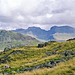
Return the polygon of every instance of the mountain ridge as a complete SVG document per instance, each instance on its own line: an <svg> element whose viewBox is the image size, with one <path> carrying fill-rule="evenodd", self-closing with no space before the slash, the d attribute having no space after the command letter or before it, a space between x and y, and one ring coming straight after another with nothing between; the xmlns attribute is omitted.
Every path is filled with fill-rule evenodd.
<svg viewBox="0 0 75 75"><path fill-rule="evenodd" d="M63 38L60 39L59 41L64 41L75 37L75 36L72 35L75 34L75 28L69 26L54 26L50 28L50 30L47 31L47 30L42 29L40 27L30 27L28 29L16 29L16 30L12 30L13 32L19 32L19 33L23 33L27 35L33 36L34 37L43 40L49 41L49 40L56 40L57 41L57 38L56 38L57 35L59 37L60 34L63 35ZM68 36L68 39L67 39L67 36L65 37L65 35L70 35L70 36ZM59 33L58 35L57 33ZM66 39L63 39L66 38ZM64 34L66 34L64 35Z"/></svg>

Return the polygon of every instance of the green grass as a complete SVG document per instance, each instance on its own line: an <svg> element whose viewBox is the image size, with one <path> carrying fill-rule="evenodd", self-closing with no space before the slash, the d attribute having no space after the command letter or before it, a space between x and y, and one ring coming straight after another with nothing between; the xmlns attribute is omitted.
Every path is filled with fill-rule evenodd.
<svg viewBox="0 0 75 75"><path fill-rule="evenodd" d="M27 46L32 45L36 45L41 42L37 40L36 39L26 35L19 33L8 31L4 30L0 30L0 49L2 49L2 51L5 47L9 47L10 48L16 46L25 46L29 45Z"/></svg>
<svg viewBox="0 0 75 75"><path fill-rule="evenodd" d="M53 68L42 68L34 71L21 73L15 75L75 75L75 58L74 58L70 60L64 63L64 62L58 64L58 65Z"/></svg>
<svg viewBox="0 0 75 75"><path fill-rule="evenodd" d="M65 62L64 63L62 62L60 63L60 65L58 64L55 67L52 68L46 68L44 67L44 68L42 68L42 72L40 72L41 70L40 68L39 71L40 73L38 73L38 69L37 70L35 70L35 73L33 73L33 71L30 72L24 72L25 75L27 75L26 73L31 73L32 75L50 75L51 74L51 75L71 75L71 73L68 73L75 70L75 67L73 65L75 65L74 62L75 61L75 58L74 57L75 57L75 55L69 55L69 56L66 56L62 53L67 50L69 51L75 52L75 41L66 41L66 42L48 42L47 46L44 46L44 47L40 48L37 47L37 46L21 46L16 48L11 48L11 50L5 52L2 52L2 54L0 54L0 59L1 59L1 61L0 62L1 62L1 64L0 64L0 73L4 73L6 72L9 73L13 71L15 71L16 73L18 72L16 72L18 70L22 69L26 67L26 68L33 68L34 67L42 64L50 62L50 61L56 61L56 60L60 60L62 59L65 60L66 62ZM69 66L67 65L68 62L70 64L69 62L71 62L72 65L70 69L66 68L65 72L64 69L63 70L59 70L60 66L61 68L64 68L64 66ZM12 68L10 68L5 70L4 67L7 64L8 65ZM71 59L71 61L69 60L69 61L66 61L66 59L70 58ZM55 71L56 69L55 67L57 66L58 67L57 72ZM55 54L49 54L50 52L52 53L52 52L55 52ZM46 72L45 70L47 70L50 69L51 71L48 71ZM61 64L63 64L62 67L61 67ZM55 69L55 70L52 70L52 69ZM75 73L73 72L72 74ZM3 61L2 63L1 61ZM71 61L73 61L72 63ZM58 72L58 70L60 71ZM7 56L7 57L6 56ZM9 59L10 58L10 59ZM6 61L5 61L6 60ZM41 73L41 74L40 74Z"/></svg>

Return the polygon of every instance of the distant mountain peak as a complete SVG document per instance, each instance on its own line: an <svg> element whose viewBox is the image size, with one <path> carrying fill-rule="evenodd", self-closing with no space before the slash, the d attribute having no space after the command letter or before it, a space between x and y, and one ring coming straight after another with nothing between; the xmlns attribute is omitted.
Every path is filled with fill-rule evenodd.
<svg viewBox="0 0 75 75"><path fill-rule="evenodd" d="M38 27L32 26L34 27L29 27L28 30L37 30L35 29L40 30L42 29L39 27Z"/></svg>
<svg viewBox="0 0 75 75"><path fill-rule="evenodd" d="M50 32L54 33L52 32L57 33L55 32L62 33L74 33L75 32L75 28L68 26L53 26L52 28L51 26Z"/></svg>
<svg viewBox="0 0 75 75"><path fill-rule="evenodd" d="M56 39L56 35L57 37L60 33L60 38L62 34L64 36L65 35L69 35L65 37L65 38L69 37L70 38L74 36L73 34L75 34L75 28L71 27L66 25L67 26L54 26L50 28L51 29L47 31L43 29L42 29L39 27L35 27L35 26L27 28L29 29L24 29L16 30L13 32L18 32L23 33L27 35L29 34L31 37L31 35L35 36L39 39L47 41L53 39L53 40ZM70 37L69 33L70 34L72 35ZM57 38L59 39L58 36ZM62 39L64 40L64 38ZM57 35L57 33L58 33L58 34Z"/></svg>
<svg viewBox="0 0 75 75"><path fill-rule="evenodd" d="M71 28L75 29L73 27L69 26L65 25L67 26L53 26L49 29L61 28Z"/></svg>
<svg viewBox="0 0 75 75"><path fill-rule="evenodd" d="M59 27L57 26L53 26L49 29L53 29Z"/></svg>

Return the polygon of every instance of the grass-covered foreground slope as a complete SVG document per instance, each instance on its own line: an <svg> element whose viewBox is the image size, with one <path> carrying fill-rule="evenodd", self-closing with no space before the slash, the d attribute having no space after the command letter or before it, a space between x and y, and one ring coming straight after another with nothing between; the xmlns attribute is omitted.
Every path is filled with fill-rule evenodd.
<svg viewBox="0 0 75 75"><path fill-rule="evenodd" d="M25 45L23 46L28 45L36 45L40 42L34 38L33 38L29 36L24 35L20 33L13 32L4 30L0 30L0 49L4 49L5 47L9 47L10 48L16 46L20 46Z"/></svg>
<svg viewBox="0 0 75 75"><path fill-rule="evenodd" d="M75 59L74 58L70 60L64 63L64 62L57 64L58 65L53 68L45 68L39 69L34 71L21 73L15 75L75 75Z"/></svg>
<svg viewBox="0 0 75 75"><path fill-rule="evenodd" d="M42 44L37 45L39 46L24 46L16 48L12 48L8 51L7 51L0 53L0 74L5 74L9 75L7 74L13 75L11 74L22 75L75 75L75 62L74 64L75 60L75 41L73 40L74 41L58 42L49 42ZM4 67L6 64L10 66L10 68L6 69Z"/></svg>

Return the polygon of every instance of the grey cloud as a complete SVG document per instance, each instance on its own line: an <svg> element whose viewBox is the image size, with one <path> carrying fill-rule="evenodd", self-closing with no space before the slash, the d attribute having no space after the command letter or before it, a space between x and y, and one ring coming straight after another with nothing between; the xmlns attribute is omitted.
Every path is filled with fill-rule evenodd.
<svg viewBox="0 0 75 75"><path fill-rule="evenodd" d="M5 22L3 23L7 22L5 23L9 22L13 22L13 18L11 17L4 16L0 16L0 22Z"/></svg>
<svg viewBox="0 0 75 75"><path fill-rule="evenodd" d="M49 29L47 28L50 27L54 25L69 25L74 27L75 21L74 22L75 18L75 0L65 0L67 1L63 0L37 0L39 1L35 0L10 0L13 1L20 1L18 2L22 4L18 5L16 5L17 3L15 5L15 7L11 2L11 6L10 3L4 0L0 0L1 1L0 4L0 13L1 11L0 16L1 28L5 26L5 29L12 29L23 27L21 28L26 28L30 26L38 26L45 29ZM30 2L31 1L32 1L30 5L29 2L27 5L26 1ZM53 16L49 16L49 14L51 15ZM1 5L3 4L3 6ZM1 3L2 1L2 4ZM7 3L9 4L6 4ZM8 7L5 7L6 6Z"/></svg>

